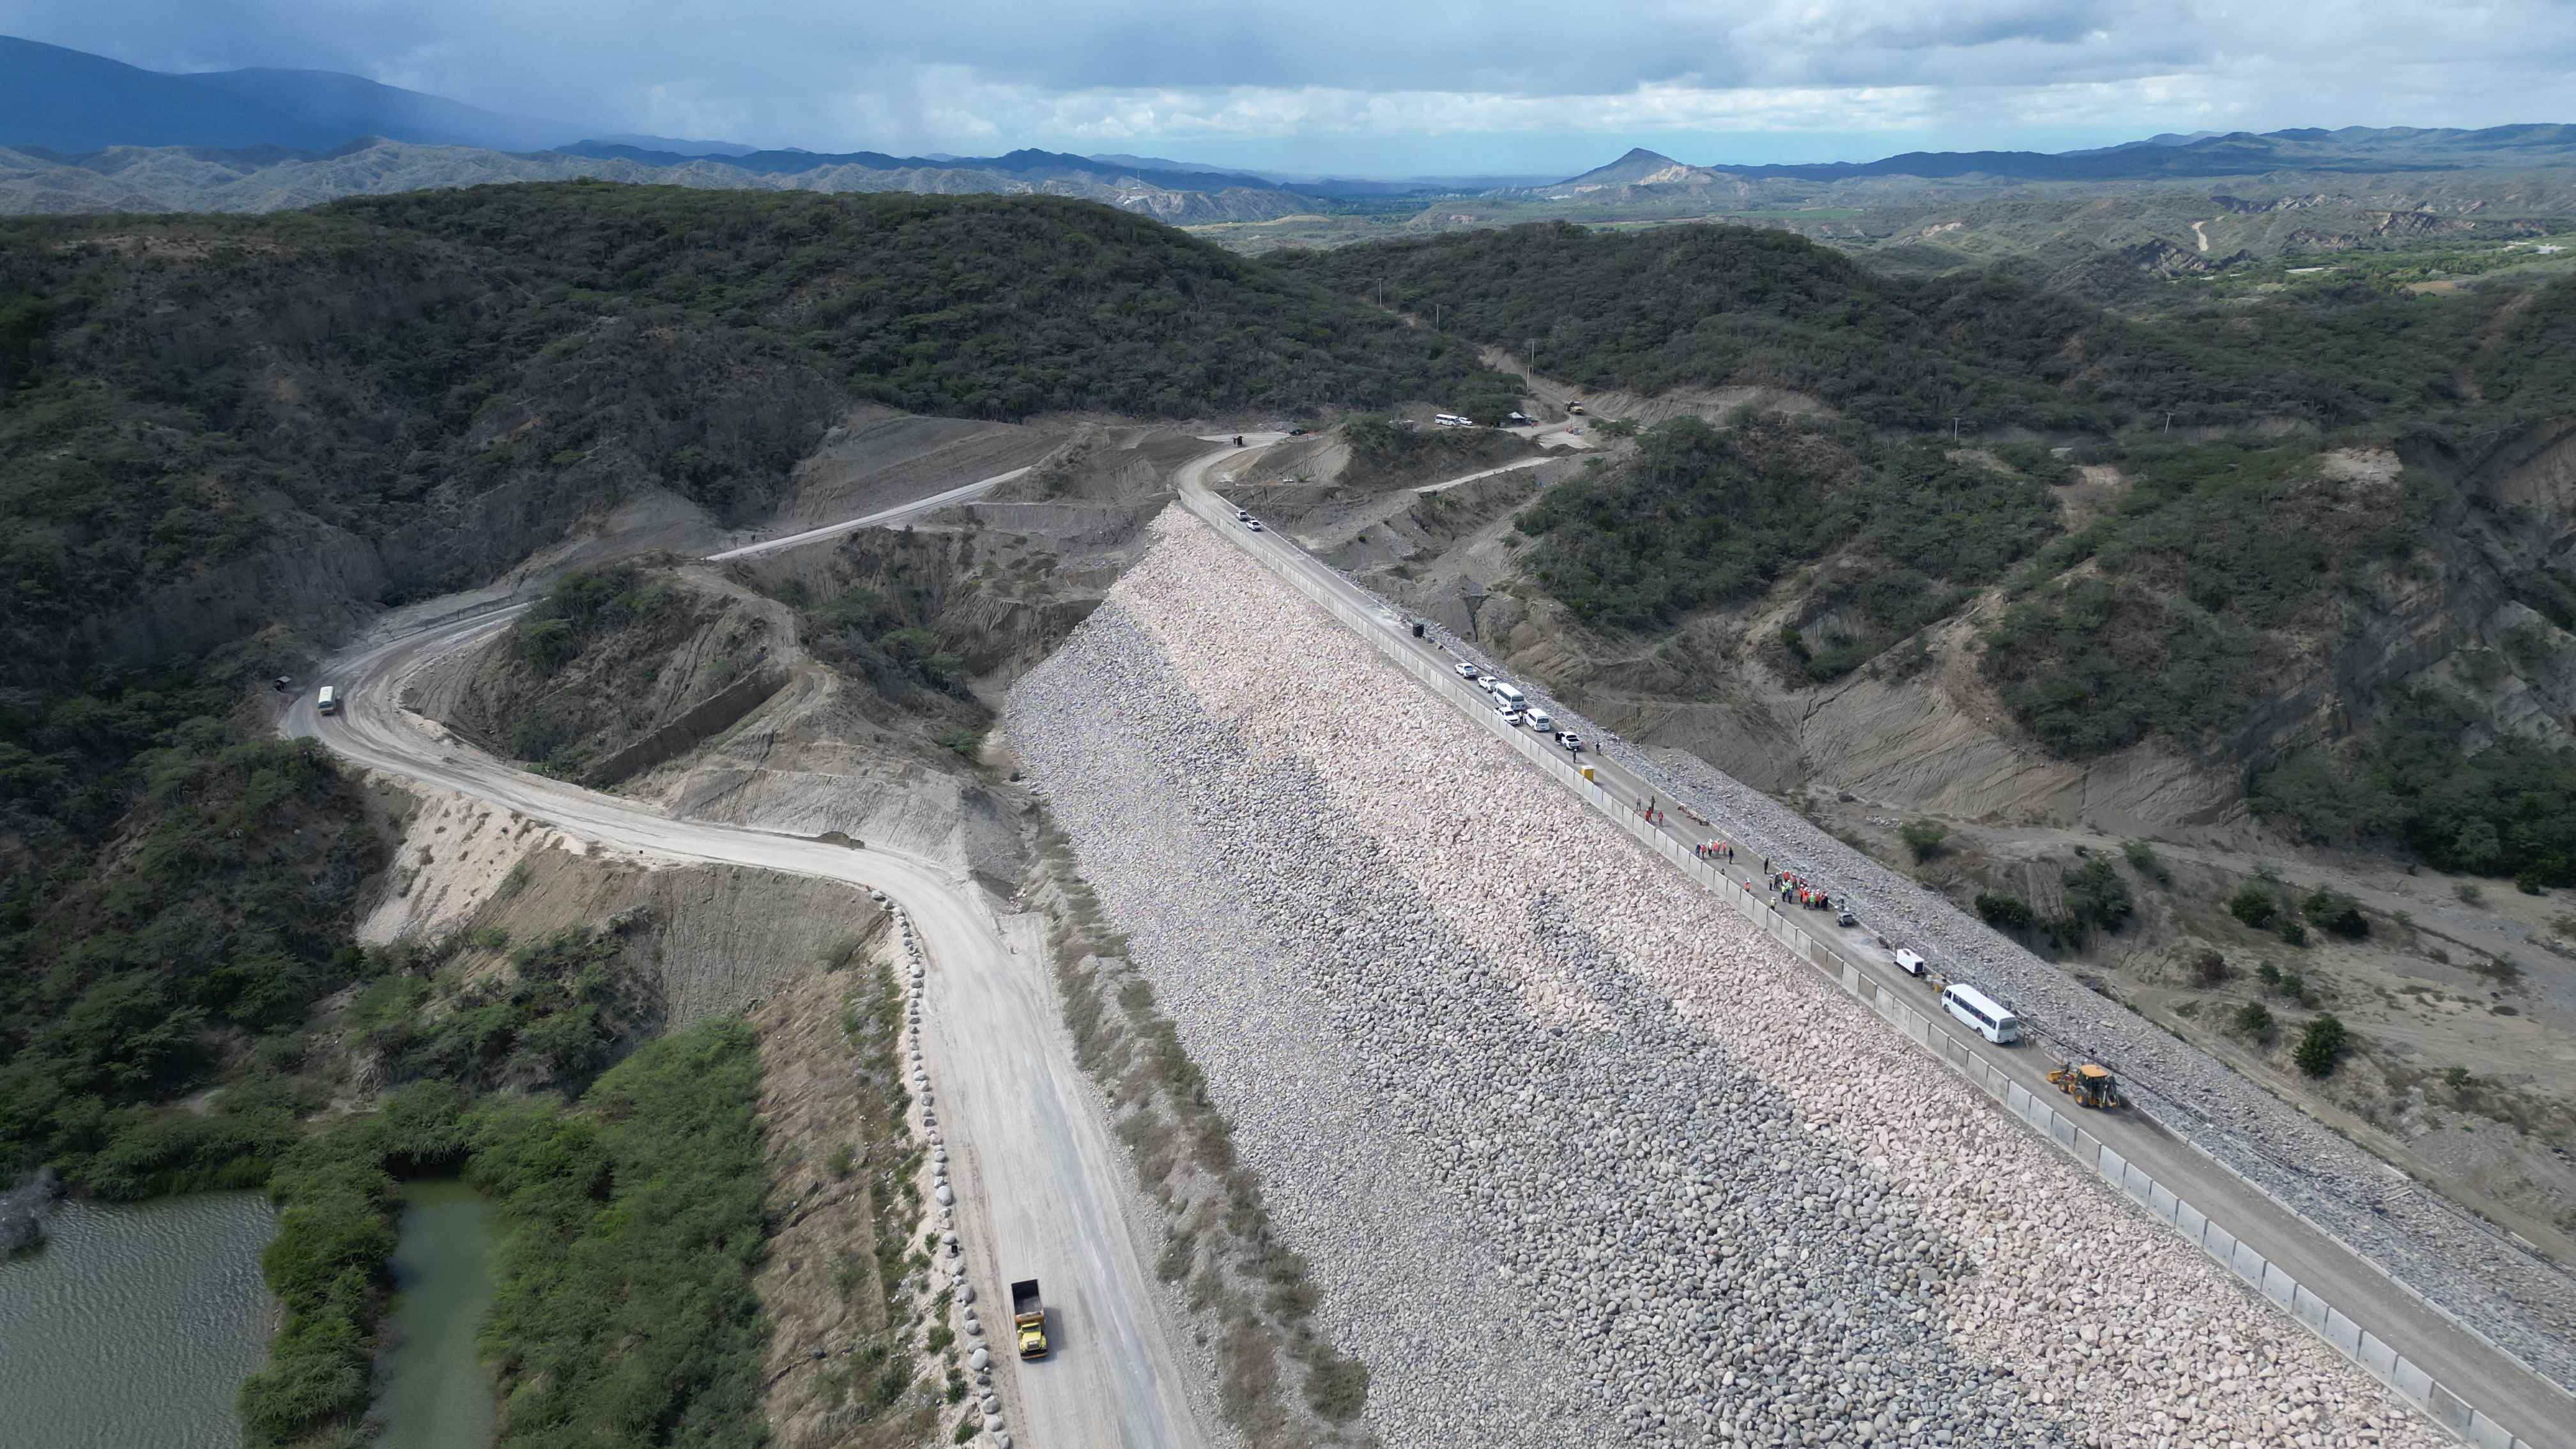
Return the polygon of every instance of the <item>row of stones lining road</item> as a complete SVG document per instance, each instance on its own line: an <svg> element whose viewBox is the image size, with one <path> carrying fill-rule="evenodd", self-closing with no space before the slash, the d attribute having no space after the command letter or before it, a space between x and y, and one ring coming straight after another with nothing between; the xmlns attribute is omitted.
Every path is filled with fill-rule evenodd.
<svg viewBox="0 0 2576 1449"><path fill-rule="evenodd" d="M972 1374L984 1431L999 1449L1011 1449L1012 1442L992 1374L992 1358L976 1306L976 1294L965 1269L955 1218L955 1193L948 1176L948 1155L938 1123L935 1097L924 1062L920 1038L926 960L906 913L882 892L870 890L871 898L889 911L905 954L903 1050L912 1093L920 1111L921 1129L930 1154L931 1196L939 1218L940 1266L950 1280L952 1311L958 1321L955 1331L969 1347L965 1363Z"/></svg>
<svg viewBox="0 0 2576 1449"><path fill-rule="evenodd" d="M1235 1132L1239 1156L1270 1185L1282 1239L1313 1265L1319 1328L1372 1369L1367 1423L1388 1445L1845 1444L2432 1449L2449 1441L2381 1386L1948 1074L1924 1072L1899 1034L1546 779L1201 524L1177 511L1157 521L1150 550L1063 648L1011 691L1004 723Z"/></svg>

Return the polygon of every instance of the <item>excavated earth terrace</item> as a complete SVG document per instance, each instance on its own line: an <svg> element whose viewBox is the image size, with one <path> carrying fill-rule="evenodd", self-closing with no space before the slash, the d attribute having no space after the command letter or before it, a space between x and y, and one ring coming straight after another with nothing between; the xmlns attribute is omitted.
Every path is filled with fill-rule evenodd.
<svg viewBox="0 0 2576 1449"><path fill-rule="evenodd" d="M1614 1443L2437 1446L2447 1438L2212 1263L1910 1049L1901 1036L1538 775L1184 512L1158 519L1154 547L1061 650L1012 690L1004 723L1025 761L1267 1187L1280 1231L1323 1289L1317 1326L1373 1371L1365 1421L1391 1445Z"/></svg>

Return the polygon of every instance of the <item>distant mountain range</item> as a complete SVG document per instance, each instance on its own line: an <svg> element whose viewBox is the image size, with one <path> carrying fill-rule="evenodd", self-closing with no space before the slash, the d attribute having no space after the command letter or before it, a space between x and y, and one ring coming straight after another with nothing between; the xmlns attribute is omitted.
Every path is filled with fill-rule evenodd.
<svg viewBox="0 0 2576 1449"><path fill-rule="evenodd" d="M1315 199L1255 180L1243 185L1214 185L1203 175L1178 188L1080 158L1034 152L942 163L919 158L817 156L771 152L692 156L596 143L530 153L369 140L319 153L273 148L116 147L75 156L0 146L0 214L199 211L258 212L306 207L342 197L494 183L593 179L708 189L1044 194L1090 199L1180 225L1272 219L1313 209Z"/></svg>
<svg viewBox="0 0 2576 1449"><path fill-rule="evenodd" d="M1692 165L1640 147L1595 170L1529 191L1554 193L1641 186L1686 187L1783 178L1817 183L1895 176L1939 180L1975 177L2017 181L2114 181L2175 180L2254 175L2278 171L2373 173L2567 165L2576 161L2576 125L2523 124L2477 130L2401 128L2294 129L2268 133L2162 135L2113 147L2061 153L2020 151L1910 152L1873 161L1776 165Z"/></svg>
<svg viewBox="0 0 2576 1449"><path fill-rule="evenodd" d="M186 74L157 73L84 52L0 36L0 145L77 155L117 146L236 149L271 147L308 152L326 152L366 137L505 150L536 150L578 138L584 130L572 124L505 115L340 73L266 68Z"/></svg>
<svg viewBox="0 0 2576 1449"><path fill-rule="evenodd" d="M2084 151L1913 152L1874 161L1791 165L1697 165L1639 148L1602 167L1553 183L1513 177L1331 178L1248 171L1162 157L1117 153L1087 156L1025 148L987 157L763 149L726 141L675 139L498 113L340 73L271 69L169 75L38 42L0 37L0 213L120 211L259 211L315 204L335 197L467 184L585 177L694 187L945 193L1036 192L1089 198L1177 223L1270 220L1357 201L1477 197L1504 211L1579 200L1588 216L1683 216L1701 209L1814 204L1815 187L1991 184L2172 181L2296 172L2394 174L2576 165L2576 127L2545 123L2474 130L2390 128L2172 135Z"/></svg>
<svg viewBox="0 0 2576 1449"><path fill-rule="evenodd" d="M853 168L872 171L952 170L975 171L1039 181L1077 179L1112 185L1130 181L1167 189L1202 191L1239 189L1276 190L1278 184L1256 176L1197 167L1168 170L1139 167L1072 154L1023 149L993 157L898 157L879 152L819 153L796 149L744 151L740 153L693 155L587 140L555 148L560 154L624 161L644 166L675 166L703 160L768 176L787 176L834 168Z"/></svg>

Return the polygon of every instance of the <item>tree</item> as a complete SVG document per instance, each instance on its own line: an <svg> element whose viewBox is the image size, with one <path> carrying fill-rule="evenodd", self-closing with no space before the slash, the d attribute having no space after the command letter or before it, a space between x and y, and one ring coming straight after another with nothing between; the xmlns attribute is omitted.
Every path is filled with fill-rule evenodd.
<svg viewBox="0 0 2576 1449"><path fill-rule="evenodd" d="M2301 910L2306 919L2332 934L2349 939L2361 939L2369 934L2369 924L2357 899L2321 885L2302 902Z"/></svg>
<svg viewBox="0 0 2576 1449"><path fill-rule="evenodd" d="M2260 1001L2242 1004L2233 1014L2232 1023L2236 1030L2261 1044L2268 1044L2276 1034L2277 1024L2271 1012Z"/></svg>
<svg viewBox="0 0 2576 1449"><path fill-rule="evenodd" d="M2068 914L2075 919L2109 932L2120 931L2134 911L2134 900L2129 888L2106 857L2089 860L2066 878L2065 885Z"/></svg>
<svg viewBox="0 0 2576 1449"><path fill-rule="evenodd" d="M2308 1024L2295 1051L2294 1059L2300 1071L2314 1079L2331 1075L2350 1046L2349 1033L2337 1017L2329 1013L2315 1018Z"/></svg>
<svg viewBox="0 0 2576 1449"><path fill-rule="evenodd" d="M2272 893L2250 881L2229 899L2227 908L2234 917L2250 928L2260 930L2270 928L2279 913L2279 903Z"/></svg>
<svg viewBox="0 0 2576 1449"><path fill-rule="evenodd" d="M1981 892L1975 897L1974 907L1980 918L1998 930L2017 931L2028 928L2036 917L2028 903L2017 896L2003 893Z"/></svg>
<svg viewBox="0 0 2576 1449"><path fill-rule="evenodd" d="M2149 842L2142 840L2129 840L2123 846L2123 853L2132 868L2143 879L2150 880L2160 886L2170 886L2173 880L2172 873L2157 854Z"/></svg>
<svg viewBox="0 0 2576 1449"><path fill-rule="evenodd" d="M1947 827L1935 821L1917 819L1908 823L1899 829L1900 839L1908 846L1917 864L1925 863L1942 853L1948 833Z"/></svg>

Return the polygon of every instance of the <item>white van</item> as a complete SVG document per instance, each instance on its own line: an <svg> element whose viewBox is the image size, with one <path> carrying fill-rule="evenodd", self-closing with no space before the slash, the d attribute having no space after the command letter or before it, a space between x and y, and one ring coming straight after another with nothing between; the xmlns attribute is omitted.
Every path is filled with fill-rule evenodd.
<svg viewBox="0 0 2576 1449"><path fill-rule="evenodd" d="M1910 975L1919 978L1925 975L1927 965L1926 958L1910 948L1900 948L1894 952L1891 959L1893 964Z"/></svg>
<svg viewBox="0 0 2576 1449"><path fill-rule="evenodd" d="M1543 709L1531 708L1526 711L1527 722L1533 728L1542 732L1553 733L1554 722L1552 716Z"/></svg>
<svg viewBox="0 0 2576 1449"><path fill-rule="evenodd" d="M1943 989L1942 1002L1951 1015L1976 1029L1987 1041L2002 1045L2015 1044L2019 1039L2019 1022L2012 1013L1973 986L1955 984Z"/></svg>
<svg viewBox="0 0 2576 1449"><path fill-rule="evenodd" d="M322 686L317 697L317 711L323 715L335 715L339 708L334 687Z"/></svg>
<svg viewBox="0 0 2576 1449"><path fill-rule="evenodd" d="M1527 704L1525 695L1509 682L1499 679L1492 679L1489 683L1489 689L1496 699L1515 709L1525 709Z"/></svg>

